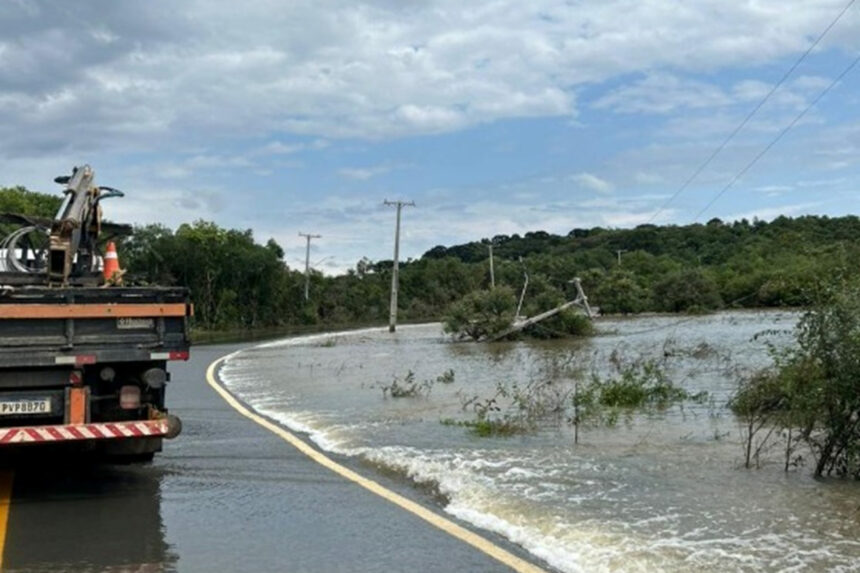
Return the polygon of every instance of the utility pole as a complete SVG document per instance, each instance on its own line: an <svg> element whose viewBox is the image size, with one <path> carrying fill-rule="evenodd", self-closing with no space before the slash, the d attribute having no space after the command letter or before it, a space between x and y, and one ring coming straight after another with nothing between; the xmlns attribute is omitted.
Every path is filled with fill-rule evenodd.
<svg viewBox="0 0 860 573"><path fill-rule="evenodd" d="M394 254L392 273L389 326L389 332L395 332L396 328L397 314L397 302L399 283L398 270L399 272L399 244L400 232L401 212L402 206L416 206L413 201L408 202L402 201L388 201L386 198L383 205L390 206L396 206L396 222Z"/></svg>
<svg viewBox="0 0 860 573"><path fill-rule="evenodd" d="M310 266L309 261L310 245L311 239L316 238L321 238L321 235L315 234L311 234L299 232L298 235L306 238L306 253L305 276L305 282L304 295L305 301L309 301L309 270Z"/></svg>
<svg viewBox="0 0 860 573"><path fill-rule="evenodd" d="M491 285L491 289L495 288L494 268L493 245L492 241L488 244L489 254L489 265Z"/></svg>
<svg viewBox="0 0 860 573"><path fill-rule="evenodd" d="M515 315L515 320L519 320L520 315L526 292L529 282L529 275L526 267L523 261L522 256L519 256L519 261L523 268L524 278L524 283L519 300Z"/></svg>

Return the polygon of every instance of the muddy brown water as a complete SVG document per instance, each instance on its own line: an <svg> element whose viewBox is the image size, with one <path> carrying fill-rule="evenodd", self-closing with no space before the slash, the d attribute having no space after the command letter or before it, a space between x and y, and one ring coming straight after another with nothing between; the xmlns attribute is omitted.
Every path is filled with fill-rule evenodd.
<svg viewBox="0 0 860 573"><path fill-rule="evenodd" d="M503 535L563 571L715 571L858 570L860 559L860 484L838 481L815 481L808 466L784 473L778 448L768 451L759 470L742 469L741 429L725 404L736 387L738 374L769 364L766 343L788 344L797 313L779 312L730 312L698 317L660 316L597 322L601 334L589 340L484 344L453 344L437 324L402 327L396 334L376 329L282 339L232 355L221 372L229 388L262 413L295 430L306 432L323 449L350 456L439 492L446 511L477 526ZM498 388L523 388L537 380L556 379L560 388L572 384L572 373L612 375L612 360L657 360L672 380L691 393L708 391L708 400L622 417L611 427L594 424L580 428L580 442L575 445L568 412L542 422L535 431L509 437L480 437L453 422L474 420L473 404L497 395ZM397 379L401 385L410 371L417 383L432 381L419 396L392 398L383 389ZM453 382L435 381L447 371L453 371ZM496 397L503 416L510 401Z"/></svg>

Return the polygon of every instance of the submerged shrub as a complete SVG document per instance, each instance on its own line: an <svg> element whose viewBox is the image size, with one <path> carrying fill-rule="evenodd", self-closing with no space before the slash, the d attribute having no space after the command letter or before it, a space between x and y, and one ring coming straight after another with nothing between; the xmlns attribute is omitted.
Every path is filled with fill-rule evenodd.
<svg viewBox="0 0 860 573"><path fill-rule="evenodd" d="M622 416L630 416L638 411L650 409L663 410L683 401L690 400L702 402L709 398L706 392L691 394L671 381L665 371L663 361L641 359L628 361L613 353L611 360L616 372L606 378L593 373L589 379L577 368L572 356L561 366L556 365L524 384L498 382L494 396L482 399L476 396L463 401L463 408L471 408L475 415L473 420L461 421L447 420L443 423L471 428L476 434L484 436L507 435L532 431L544 424L571 422L575 429L575 441L578 441L579 427L589 425L615 425Z"/></svg>
<svg viewBox="0 0 860 573"><path fill-rule="evenodd" d="M757 420L750 428L755 431L766 426L770 432L778 428L808 445L815 459L814 475L818 476L831 475L860 479L860 283L848 283L822 289L818 304L804 314L795 329L795 345L781 352L773 351L775 365L772 370L759 373L744 380L731 403L732 410L744 420ZM786 450L787 460L791 453L789 444Z"/></svg>
<svg viewBox="0 0 860 573"><path fill-rule="evenodd" d="M429 395L433 387L436 383L451 384L455 381L455 374L453 369L448 369L434 379L428 379L418 382L413 371L409 370L406 375L401 378L394 375L390 384L373 385L370 387L379 387L382 391L384 398L398 398L425 397Z"/></svg>
<svg viewBox="0 0 860 573"><path fill-rule="evenodd" d="M674 272L653 286L654 300L660 309L670 312L681 312L700 313L721 308L723 304L717 285L709 276L697 269Z"/></svg>
<svg viewBox="0 0 860 573"><path fill-rule="evenodd" d="M487 291L474 291L450 306L442 321L444 331L460 339L470 338L475 341L490 338L501 333L513 324L516 307L516 297L511 289L506 287L498 287Z"/></svg>
<svg viewBox="0 0 860 573"><path fill-rule="evenodd" d="M532 338L549 339L558 338L571 336L575 337L580 336L589 336L594 334L595 330L592 320L579 311L568 307L557 314L545 320L535 324L525 329L524 333Z"/></svg>
<svg viewBox="0 0 860 573"><path fill-rule="evenodd" d="M669 379L661 362L657 360L638 360L627 362L614 354L612 361L616 370L616 375L603 378L596 374L592 375L591 380L579 388L574 398L574 406L577 412L573 423L596 422L614 425L623 413L630 414L635 410L652 408L663 410L685 400L701 402L707 398L707 392L692 395Z"/></svg>
<svg viewBox="0 0 860 573"><path fill-rule="evenodd" d="M433 385L432 381L416 382L414 372L409 370L405 376L401 378L394 376L390 384L380 386L384 397L399 398L425 396L429 395Z"/></svg>

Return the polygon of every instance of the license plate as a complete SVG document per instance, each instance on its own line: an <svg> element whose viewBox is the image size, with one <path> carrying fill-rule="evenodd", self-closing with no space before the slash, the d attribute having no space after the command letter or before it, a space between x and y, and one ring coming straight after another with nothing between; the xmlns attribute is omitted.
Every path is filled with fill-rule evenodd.
<svg viewBox="0 0 860 573"><path fill-rule="evenodd" d="M0 415L10 415L47 414L51 413L51 401L49 397L48 399L32 400L0 401Z"/></svg>
<svg viewBox="0 0 860 573"><path fill-rule="evenodd" d="M154 319L148 318L117 318L117 329L154 329Z"/></svg>

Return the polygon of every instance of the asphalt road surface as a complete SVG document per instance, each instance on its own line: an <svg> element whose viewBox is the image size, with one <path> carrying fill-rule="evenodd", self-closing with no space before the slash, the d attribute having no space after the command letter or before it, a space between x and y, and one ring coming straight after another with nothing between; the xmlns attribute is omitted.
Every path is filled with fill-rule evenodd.
<svg viewBox="0 0 860 573"><path fill-rule="evenodd" d="M497 571L526 570L534 560L517 547L490 533L479 532L479 540L502 554L502 558L462 540L450 531L471 529L442 513L440 501L396 476L381 475L376 469L349 459L333 458L333 462L373 481L385 491L403 497L442 523L436 525L322 465L269 429L240 414L206 383L206 370L210 363L237 347L213 346L194 348L189 363L170 363L174 378L168 389L169 408L184 420L183 434L166 445L150 465L96 465L71 458L33 459L0 469L0 540L3 571L81 571L142 572L179 571L399 572Z"/></svg>

